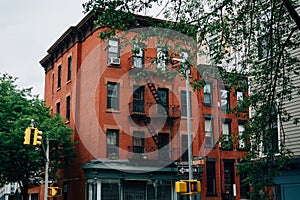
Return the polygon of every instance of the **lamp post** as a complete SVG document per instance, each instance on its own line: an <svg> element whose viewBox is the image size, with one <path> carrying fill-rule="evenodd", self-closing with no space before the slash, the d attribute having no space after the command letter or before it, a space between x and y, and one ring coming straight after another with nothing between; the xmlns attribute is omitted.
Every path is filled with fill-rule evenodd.
<svg viewBox="0 0 300 200"><path fill-rule="evenodd" d="M44 193L44 200L47 200L48 198L48 178L49 174L48 176L49 170L49 141L47 137L46 138L46 148L45 155L46 159L45 166L45 178Z"/></svg>
<svg viewBox="0 0 300 200"><path fill-rule="evenodd" d="M186 82L186 93L187 117L187 123L188 141L188 164L189 176L189 180L193 180L193 176L192 161L192 143L191 126L191 113L190 109L191 109L190 101L189 84L189 78L190 70L187 64L185 64L186 70L185 68ZM192 195L190 195L190 200L192 200ZM191 184L190 181L189 184Z"/></svg>
<svg viewBox="0 0 300 200"><path fill-rule="evenodd" d="M192 143L191 124L191 107L190 103L191 103L190 97L189 82L190 66L188 62L184 59L173 58L173 60L178 61L184 66L186 81L186 99L187 117L187 123L188 141L188 164L189 180L193 180L192 158ZM191 194L188 196L190 196L189 199L191 200L193 199ZM189 182L189 188L191 188L191 182Z"/></svg>

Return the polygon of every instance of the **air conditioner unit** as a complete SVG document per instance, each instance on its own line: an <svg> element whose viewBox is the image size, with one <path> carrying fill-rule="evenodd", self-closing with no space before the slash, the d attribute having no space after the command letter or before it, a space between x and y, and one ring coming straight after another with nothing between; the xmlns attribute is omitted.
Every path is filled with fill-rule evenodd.
<svg viewBox="0 0 300 200"><path fill-rule="evenodd" d="M239 147L240 149L244 149L245 148L245 144L240 142Z"/></svg>
<svg viewBox="0 0 300 200"><path fill-rule="evenodd" d="M111 57L110 59L109 57L109 62L107 63L114 65L120 65L120 58L116 57Z"/></svg>
<svg viewBox="0 0 300 200"><path fill-rule="evenodd" d="M224 141L228 142L229 140L229 135L224 135Z"/></svg>

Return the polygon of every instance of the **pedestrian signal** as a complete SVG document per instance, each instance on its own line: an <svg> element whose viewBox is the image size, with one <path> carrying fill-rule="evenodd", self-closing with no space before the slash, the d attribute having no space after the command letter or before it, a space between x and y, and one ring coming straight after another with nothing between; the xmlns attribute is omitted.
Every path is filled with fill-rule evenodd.
<svg viewBox="0 0 300 200"><path fill-rule="evenodd" d="M57 197L62 196L62 189L59 187L48 187L48 197Z"/></svg>
<svg viewBox="0 0 300 200"><path fill-rule="evenodd" d="M196 194L200 192L201 192L201 182L196 180L180 180L175 183L176 192L185 195L191 195Z"/></svg>

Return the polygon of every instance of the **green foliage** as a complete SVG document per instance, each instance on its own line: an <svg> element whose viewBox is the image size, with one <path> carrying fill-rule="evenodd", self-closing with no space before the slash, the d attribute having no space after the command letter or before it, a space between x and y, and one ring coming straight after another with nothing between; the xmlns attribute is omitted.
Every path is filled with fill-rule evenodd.
<svg viewBox="0 0 300 200"><path fill-rule="evenodd" d="M30 126L31 119L35 119L35 125L39 130L43 132L42 136L44 140L47 136L50 141L50 166L51 172L49 178L54 180L57 169L66 166L75 155L72 142L70 136L73 132L69 127L65 125L60 116L51 117L49 108L45 107L44 102L37 97L31 95L31 89L19 89L15 83L17 79L7 74L1 74L0 79L0 165L0 183L11 182L18 182L26 191L30 185L37 184L37 181L43 179L43 174L45 163L45 155L41 146L24 145L24 132L26 128Z"/></svg>
<svg viewBox="0 0 300 200"><path fill-rule="evenodd" d="M286 9L284 2L290 2L289 0L255 0L251 1L237 0L216 0L210 1L188 0L149 0L145 1L135 0L89 0L84 6L86 12L92 11L96 13L97 19L95 23L100 26L107 26L111 28L110 34L101 35L101 39L114 35L116 30L127 30L133 26L143 27L144 26L161 27L180 32L197 39L198 45L189 49L197 47L198 55L208 55L209 59L206 64L222 66L219 71L226 81L227 86L235 90L251 91L250 95L244 98L243 102L229 112L239 115L248 108L251 108L251 119L242 137L252 141L248 143L249 154L239 166L240 172L243 176L245 182L252 184L251 198L256 200L271 198L268 190L273 184L274 179L287 165L292 153L286 148L284 140L285 136L284 123L290 121L298 123L299 119L292 115L285 109L284 104L293 98L299 88L293 84L294 79L298 77L300 60L291 52L300 47L300 32L292 18L290 10ZM144 24L140 24L139 17L134 14L151 15L151 11L157 11L159 17L165 20L144 20ZM281 142L278 149L269 144L278 139L276 130L279 126ZM198 70L203 78L211 76L215 72L200 68ZM195 79L192 85L194 89L200 89L204 86L202 81ZM290 0L294 7L300 6L298 1ZM248 78L248 82L240 81L240 76ZM169 32L165 31L161 36L163 40Z"/></svg>

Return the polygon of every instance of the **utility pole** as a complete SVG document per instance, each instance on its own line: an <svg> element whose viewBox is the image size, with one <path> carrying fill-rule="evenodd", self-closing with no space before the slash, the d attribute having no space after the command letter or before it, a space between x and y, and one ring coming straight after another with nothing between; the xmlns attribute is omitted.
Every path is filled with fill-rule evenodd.
<svg viewBox="0 0 300 200"><path fill-rule="evenodd" d="M45 166L45 178L44 182L45 180L44 189L44 200L47 200L48 198L48 178L49 174L48 176L49 170L49 141L47 137L46 138L46 148L45 152L46 150L45 155L46 159Z"/></svg>
<svg viewBox="0 0 300 200"><path fill-rule="evenodd" d="M192 161L192 142L191 125L191 113L190 109L191 109L190 101L189 84L189 79L190 69L188 65L186 64L185 63L186 67L185 71L186 75L186 92L187 116L187 122L188 140L188 164L189 176L189 180L193 180L193 176ZM191 184L189 181L189 188L191 188ZM190 200L192 200L192 195L188 195L190 196Z"/></svg>
<svg viewBox="0 0 300 200"><path fill-rule="evenodd" d="M48 189L49 163L49 141L47 137L46 138L44 141L46 141L46 148L42 140L42 132L35 128L35 123L34 119L31 119L30 127L29 127L25 130L24 143L24 144L29 145L31 145L31 137L34 136L33 143L33 145L42 145L42 148L46 159L45 166L45 171L44 190L44 200L47 200L48 198Z"/></svg>

